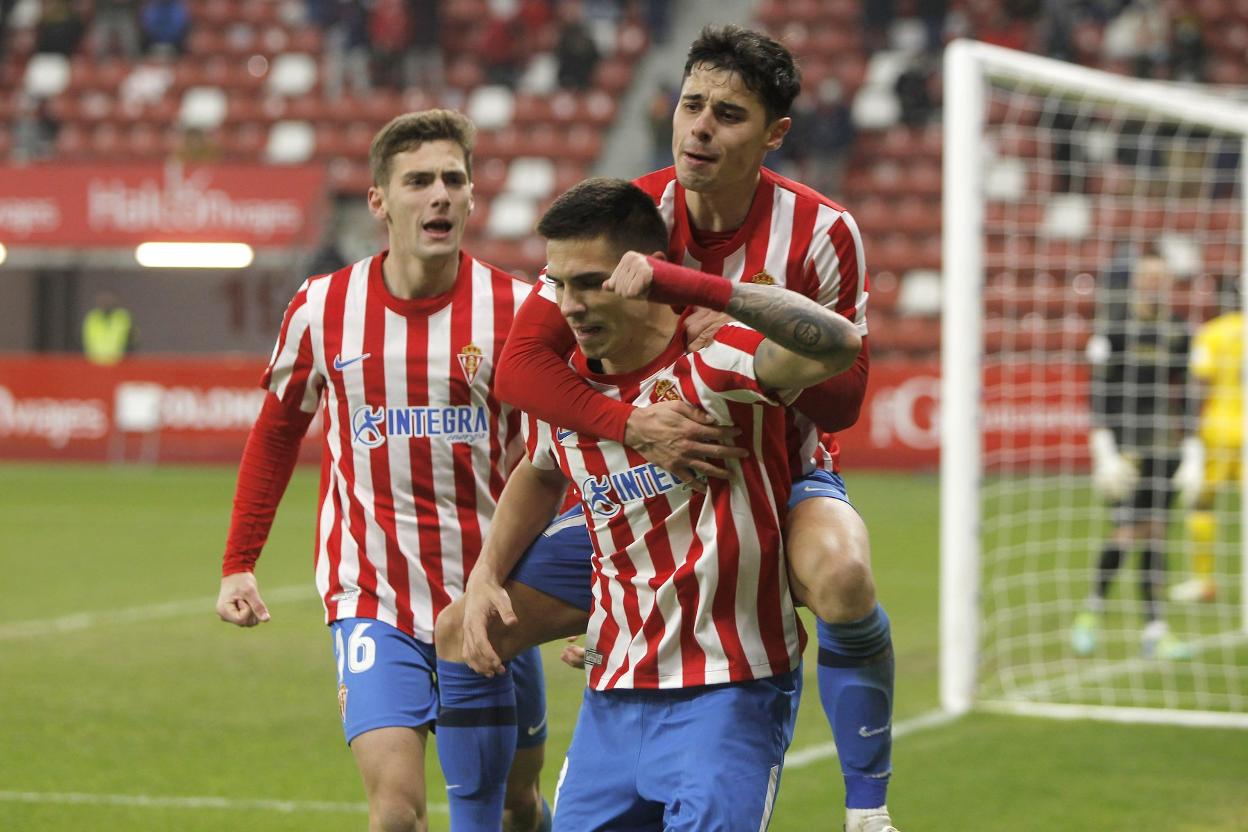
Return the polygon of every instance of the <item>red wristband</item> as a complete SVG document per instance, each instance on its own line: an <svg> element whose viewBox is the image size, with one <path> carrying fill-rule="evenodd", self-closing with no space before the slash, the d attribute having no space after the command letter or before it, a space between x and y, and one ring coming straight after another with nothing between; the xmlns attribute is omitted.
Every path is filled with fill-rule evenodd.
<svg viewBox="0 0 1248 832"><path fill-rule="evenodd" d="M699 306L719 311L725 310L731 297L733 286L730 281L720 276L711 275L663 260L648 256L647 260L653 268L653 278L647 299L652 302L673 305Z"/></svg>

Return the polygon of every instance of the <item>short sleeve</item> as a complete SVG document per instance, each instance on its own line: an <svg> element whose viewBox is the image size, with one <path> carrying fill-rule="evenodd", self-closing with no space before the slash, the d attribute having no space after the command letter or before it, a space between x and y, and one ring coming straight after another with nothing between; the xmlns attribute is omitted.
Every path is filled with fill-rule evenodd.
<svg viewBox="0 0 1248 832"><path fill-rule="evenodd" d="M270 391L285 404L296 403L301 411L310 413L316 410L325 381L324 376L316 368L312 345L311 306L307 303L311 279L303 284L288 306L270 361L261 379L260 386Z"/></svg>
<svg viewBox="0 0 1248 832"><path fill-rule="evenodd" d="M554 451L553 440L553 429L548 423L544 422L529 414L524 414L522 419L525 445L530 460L535 467L544 470L555 470L559 468L558 461Z"/></svg>
<svg viewBox="0 0 1248 832"><path fill-rule="evenodd" d="M698 393L705 403L709 393L731 401L774 405L789 404L801 393L800 389L776 391L764 388L757 379L754 362L757 351L765 339L758 331L740 324L731 323L722 327L708 346L692 354L694 368L700 386L706 388Z"/></svg>
<svg viewBox="0 0 1248 832"><path fill-rule="evenodd" d="M853 322L860 335L867 335L867 320L868 280L863 243L856 223L849 212L822 205L819 211L805 266L807 282L813 287L813 300L837 312Z"/></svg>

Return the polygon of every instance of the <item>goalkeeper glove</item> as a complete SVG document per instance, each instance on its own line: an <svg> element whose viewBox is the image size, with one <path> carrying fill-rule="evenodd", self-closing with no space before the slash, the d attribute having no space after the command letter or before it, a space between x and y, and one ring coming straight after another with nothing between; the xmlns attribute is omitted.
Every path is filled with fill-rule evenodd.
<svg viewBox="0 0 1248 832"><path fill-rule="evenodd" d="M1115 503L1124 499L1135 489L1139 474L1136 465L1130 460L1119 453L1112 432L1104 428L1097 428L1092 431L1089 442L1093 464L1092 480L1094 489L1102 498Z"/></svg>
<svg viewBox="0 0 1248 832"><path fill-rule="evenodd" d="M1172 478L1172 483L1178 490L1179 503L1184 508L1189 509L1196 505L1204 486L1205 450L1200 438L1190 436L1183 439L1180 464Z"/></svg>

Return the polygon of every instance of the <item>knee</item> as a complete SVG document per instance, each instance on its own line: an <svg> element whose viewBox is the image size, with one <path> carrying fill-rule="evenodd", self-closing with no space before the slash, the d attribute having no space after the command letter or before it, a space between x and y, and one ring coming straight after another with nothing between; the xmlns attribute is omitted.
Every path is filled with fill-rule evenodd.
<svg viewBox="0 0 1248 832"><path fill-rule="evenodd" d="M814 581L812 589L813 603L808 603L819 618L832 623L845 623L859 620L868 615L876 604L875 588L869 558L855 554L829 561Z"/></svg>
<svg viewBox="0 0 1248 832"><path fill-rule="evenodd" d="M442 611L435 624L434 640L438 658L450 661L462 661L462 603L457 600Z"/></svg>
<svg viewBox="0 0 1248 832"><path fill-rule="evenodd" d="M400 796L375 798L370 807L370 832L425 832L428 827L424 802L414 802Z"/></svg>

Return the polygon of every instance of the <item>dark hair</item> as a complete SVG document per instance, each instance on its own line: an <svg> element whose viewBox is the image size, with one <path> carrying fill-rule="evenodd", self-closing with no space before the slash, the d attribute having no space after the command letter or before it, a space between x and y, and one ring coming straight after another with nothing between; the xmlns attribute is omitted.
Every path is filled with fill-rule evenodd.
<svg viewBox="0 0 1248 832"><path fill-rule="evenodd" d="M537 232L547 240L580 240L605 236L622 251L634 250L644 253L667 250L668 230L651 197L627 180L603 177L583 180L558 197L537 223Z"/></svg>
<svg viewBox="0 0 1248 832"><path fill-rule="evenodd" d="M476 128L466 116L454 111L442 109L434 109L399 115L386 124L374 137L371 143L369 157L370 169L374 186L385 187L390 179L392 158L398 153L415 149L426 142L444 140L458 144L463 151L466 173L471 180L472 157Z"/></svg>
<svg viewBox="0 0 1248 832"><path fill-rule="evenodd" d="M690 47L683 75L686 79L696 66L701 65L733 72L740 77L747 88L759 96L765 108L769 122L787 115L801 88L801 75L791 53L784 45L762 33L733 25L718 26L707 25Z"/></svg>

